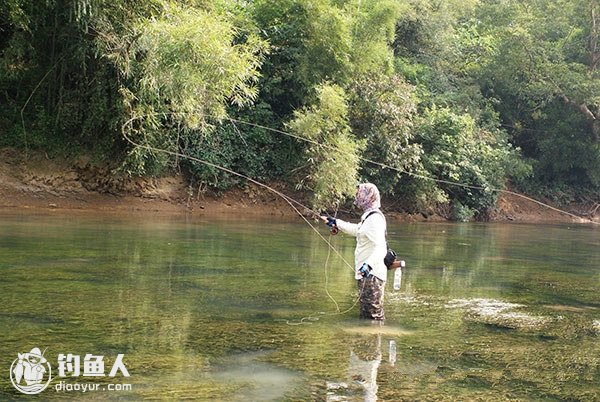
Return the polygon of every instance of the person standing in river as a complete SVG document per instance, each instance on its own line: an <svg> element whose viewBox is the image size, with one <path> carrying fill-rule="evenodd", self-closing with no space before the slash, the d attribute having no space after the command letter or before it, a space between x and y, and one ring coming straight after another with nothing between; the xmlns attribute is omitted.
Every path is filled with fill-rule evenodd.
<svg viewBox="0 0 600 402"><path fill-rule="evenodd" d="M386 230L386 220L380 209L381 205L379 189L372 183L363 183L358 186L355 198L354 204L363 210L360 223L356 224L339 219L323 216L321 217L334 231L338 229L345 233L356 237L355 262L355 277L358 283L360 302L360 317L363 318L383 321L385 317L384 308L384 289L387 278L387 268L384 262L387 253Z"/></svg>

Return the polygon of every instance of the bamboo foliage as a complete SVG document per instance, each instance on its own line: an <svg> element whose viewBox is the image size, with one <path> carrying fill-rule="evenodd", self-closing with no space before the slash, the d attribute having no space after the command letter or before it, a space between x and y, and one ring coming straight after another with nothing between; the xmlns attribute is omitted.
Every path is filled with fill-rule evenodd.
<svg viewBox="0 0 600 402"><path fill-rule="evenodd" d="M106 49L114 50L106 56L113 60L121 78L120 92L131 124L127 126L130 136L156 148L177 151L183 141L180 137L193 130L210 131L209 120L216 121L225 117L228 104L242 107L250 105L256 99L258 91L256 84L260 74L261 55L265 50L265 43L252 33L246 35L243 42L237 42L241 34L225 16L214 12L166 3L160 15L141 19L121 42L118 38L107 44ZM159 167L167 162L154 153L135 148L130 151L128 171L132 173L146 173L146 164L160 160Z"/></svg>

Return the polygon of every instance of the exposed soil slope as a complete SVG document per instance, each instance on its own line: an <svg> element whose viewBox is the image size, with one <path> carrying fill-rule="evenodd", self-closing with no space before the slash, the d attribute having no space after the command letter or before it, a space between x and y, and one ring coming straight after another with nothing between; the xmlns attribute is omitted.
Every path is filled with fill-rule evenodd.
<svg viewBox="0 0 600 402"><path fill-rule="evenodd" d="M120 174L112 169L96 164L85 158L69 161L58 158L51 159L40 153L30 153L26 155L21 151L6 148L0 150L0 209L17 208L87 210L125 212L188 212L202 214L253 214L260 215L295 216L296 212L278 195L255 185L249 185L244 189L233 189L221 195L191 187L181 175L159 178L133 178ZM503 194L500 198L497 210L492 216L493 221L540 222L586 222L578 220L516 196ZM600 208L593 204L568 207L568 212L600 221ZM434 214L427 217L385 211L390 218L399 221L438 221L444 219ZM296 193L292 194L281 186L274 185L277 189L301 201L306 203L306 195Z"/></svg>

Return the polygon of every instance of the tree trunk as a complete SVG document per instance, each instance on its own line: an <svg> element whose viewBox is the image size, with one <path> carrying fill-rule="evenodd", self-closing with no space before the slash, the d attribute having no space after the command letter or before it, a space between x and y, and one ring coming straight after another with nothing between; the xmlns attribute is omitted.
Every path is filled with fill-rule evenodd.
<svg viewBox="0 0 600 402"><path fill-rule="evenodd" d="M594 140L596 143L600 142L600 113L594 114L586 104L579 104L571 99L564 95L560 95L564 102L580 111L583 115L587 118L591 125L591 129Z"/></svg>
<svg viewBox="0 0 600 402"><path fill-rule="evenodd" d="M600 51L598 42L600 34L600 15L597 14L594 3L591 7L591 23L592 23L590 36L589 40L590 54L590 71L593 73L597 68L598 64L600 61Z"/></svg>

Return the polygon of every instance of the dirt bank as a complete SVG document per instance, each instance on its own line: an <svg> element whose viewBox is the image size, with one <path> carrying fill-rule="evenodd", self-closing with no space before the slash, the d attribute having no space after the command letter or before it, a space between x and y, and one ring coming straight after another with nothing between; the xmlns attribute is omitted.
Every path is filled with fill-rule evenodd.
<svg viewBox="0 0 600 402"><path fill-rule="evenodd" d="M0 210L21 209L80 210L121 212L158 213L171 213L184 212L196 214L244 214L292 217L297 214L282 198L267 190L251 184L244 189L234 189L222 194L216 194L205 189L190 186L181 175L161 178L130 178L107 167L96 164L86 158L69 161L59 158L50 158L41 153L30 153L26 155L21 151L6 148L0 150ZM534 222L573 222L577 220L515 196L509 195L501 198L492 219L499 221ZM386 211L390 218L399 221L439 221L444 219L436 214L423 215L419 214L412 215L391 211ZM280 185L273 185L276 189L306 204L307 195L285 189ZM592 210L593 205L572 207L569 211L579 215ZM594 219L598 220L600 212L597 208Z"/></svg>
<svg viewBox="0 0 600 402"><path fill-rule="evenodd" d="M235 213L289 216L295 216L296 212L282 199L273 193L253 185L243 189L233 189L224 194L216 194L203 188L191 187L182 175L159 178L132 178L85 158L70 161L60 158L51 158L41 153L29 153L26 157L23 152L5 148L0 150L0 210L20 209L80 210L122 212L126 213L137 212L219 214ZM302 194L289 194L302 199ZM282 190L281 186L274 185L278 190Z"/></svg>
<svg viewBox="0 0 600 402"><path fill-rule="evenodd" d="M548 204L545 206L517 195L503 193L499 198L496 209L491 219L495 221L509 221L535 223L552 223L556 222L575 223L581 223L600 222L600 199L595 202L577 203L557 208L565 212L560 212L547 206L552 207L552 201L540 200Z"/></svg>

